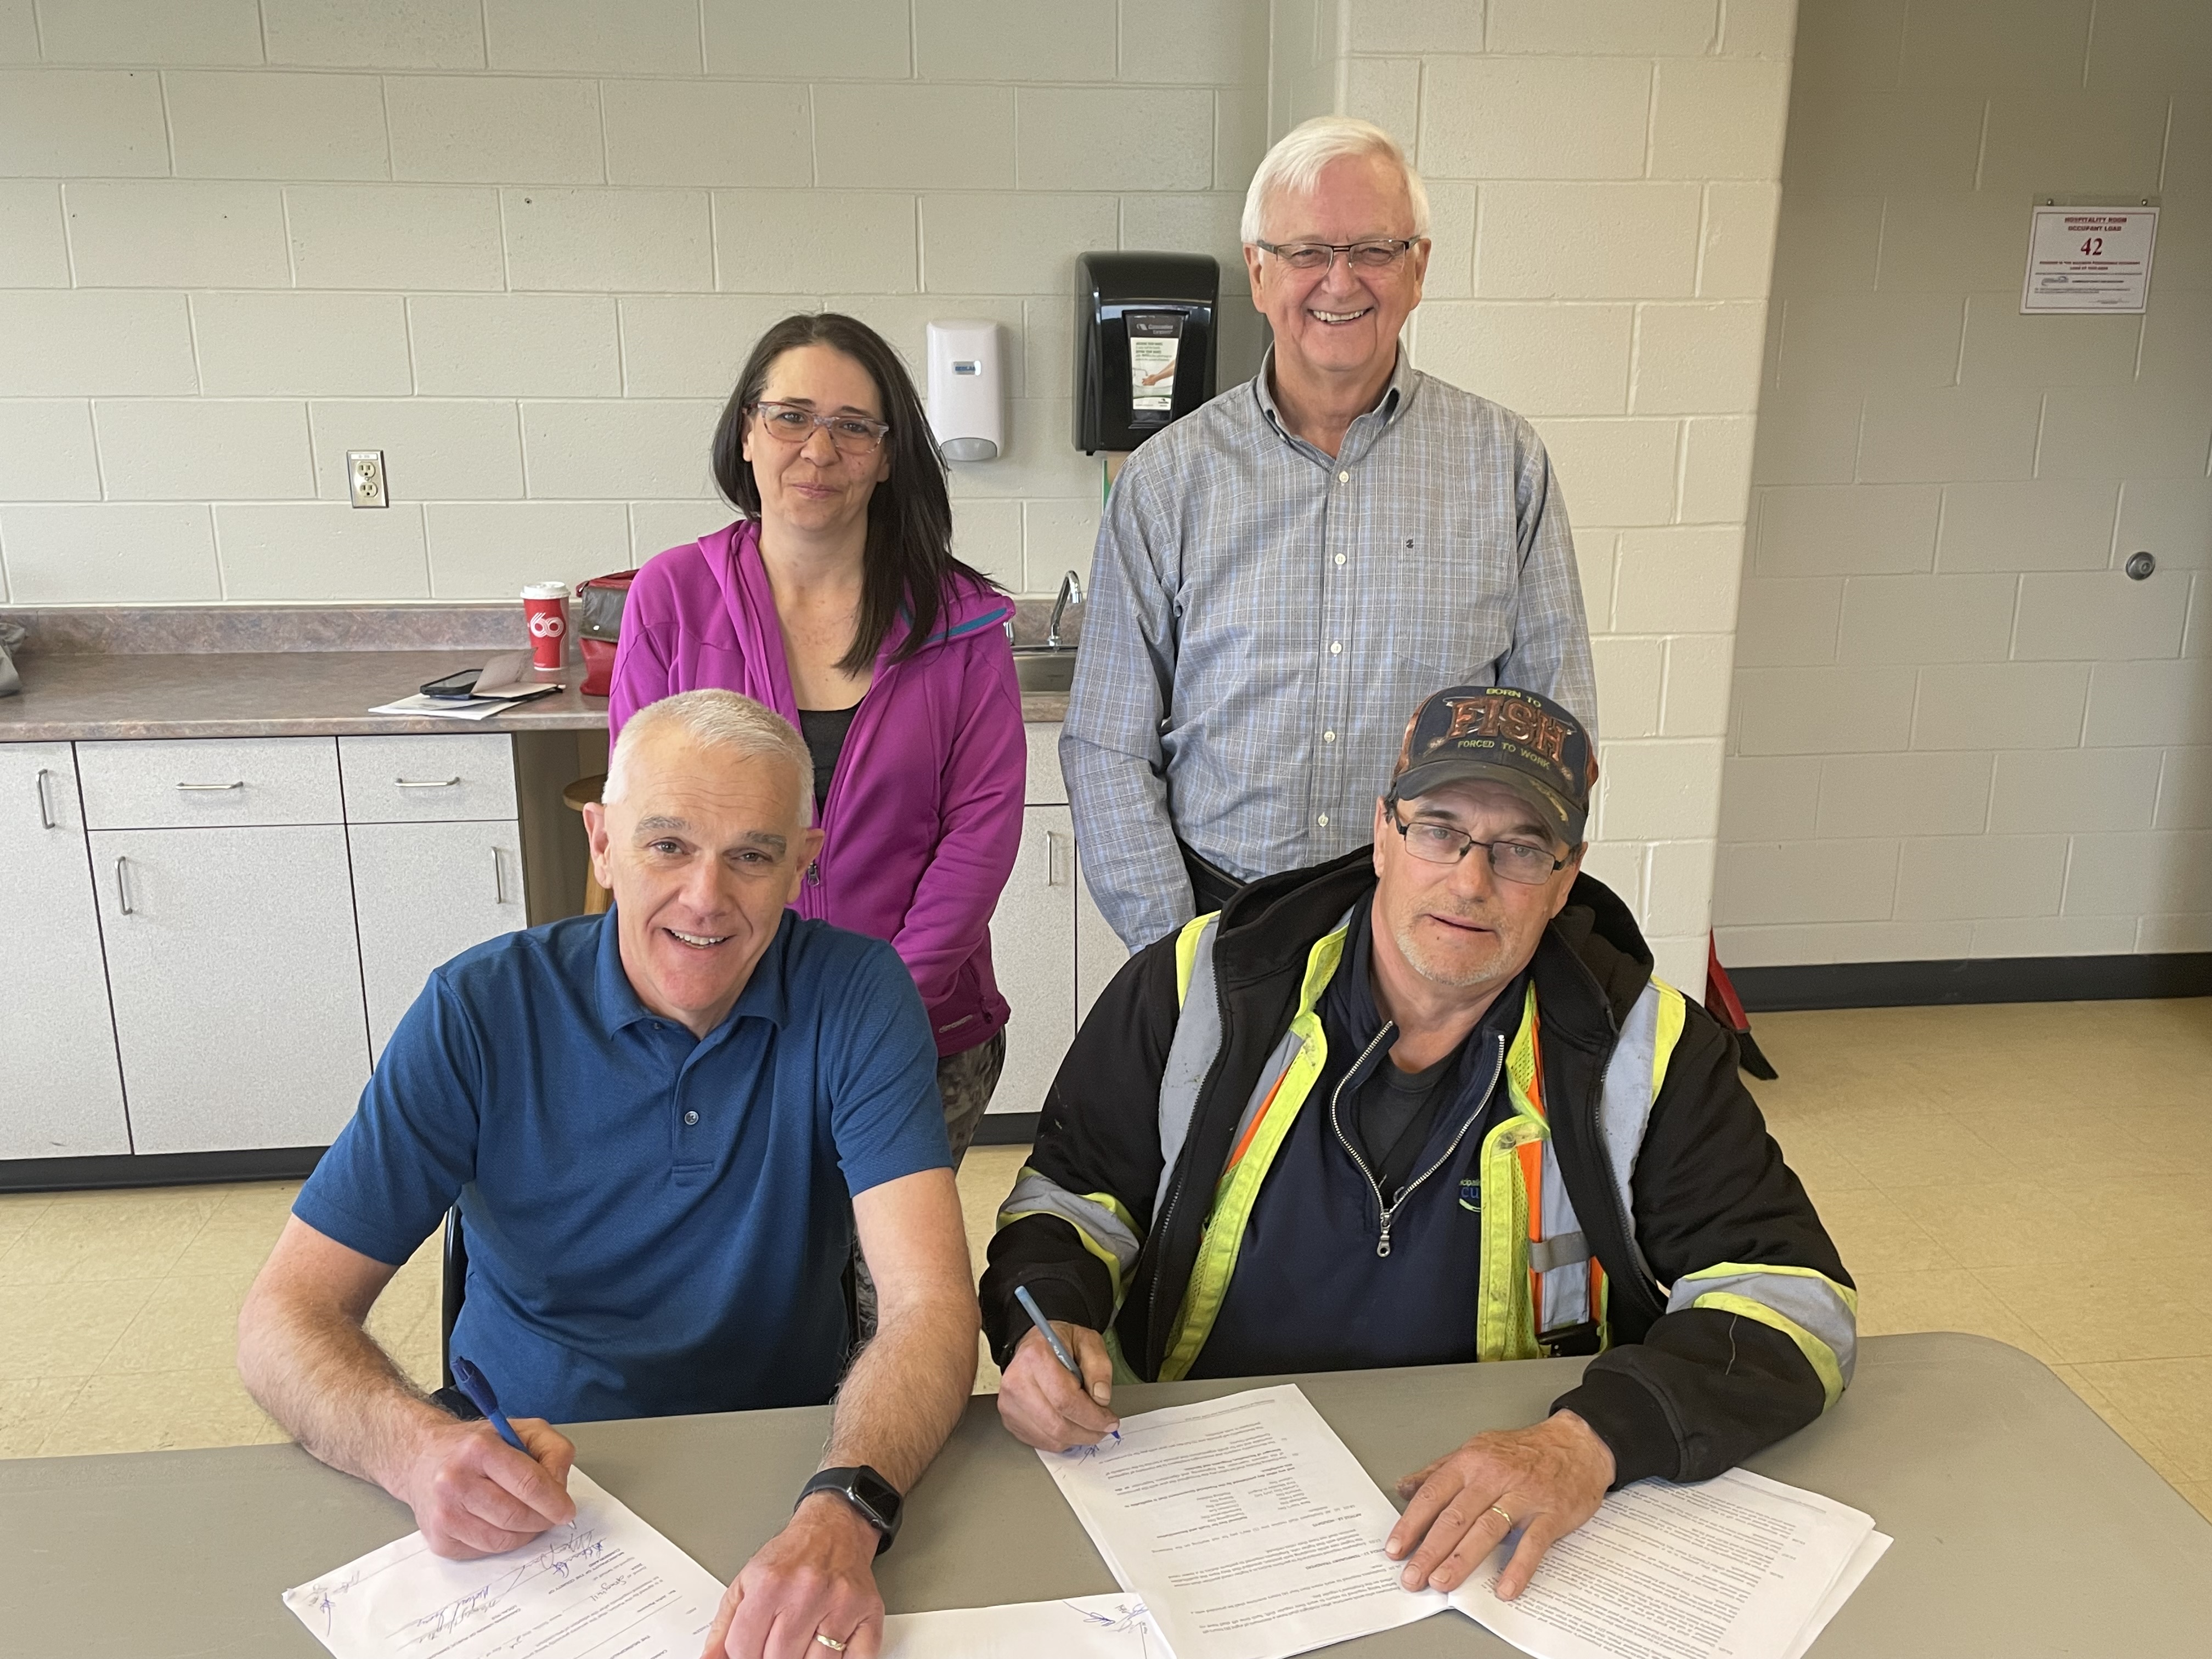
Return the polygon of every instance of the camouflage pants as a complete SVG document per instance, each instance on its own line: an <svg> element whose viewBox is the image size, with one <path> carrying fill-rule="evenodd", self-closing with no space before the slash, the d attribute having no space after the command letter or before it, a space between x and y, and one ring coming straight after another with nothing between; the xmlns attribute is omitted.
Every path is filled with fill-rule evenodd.
<svg viewBox="0 0 2212 1659"><path fill-rule="evenodd" d="M1004 1066L1006 1040L1003 1029L987 1042L957 1054L939 1058L937 1074L955 1174L973 1139ZM865 1342L875 1334L876 1291L856 1238L851 1262L852 1297L858 1342Z"/></svg>

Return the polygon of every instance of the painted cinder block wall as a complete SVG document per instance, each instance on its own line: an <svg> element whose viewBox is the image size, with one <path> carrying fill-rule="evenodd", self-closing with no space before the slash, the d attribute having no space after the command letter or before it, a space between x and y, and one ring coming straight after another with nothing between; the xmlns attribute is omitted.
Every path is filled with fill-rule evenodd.
<svg viewBox="0 0 2212 1659"><path fill-rule="evenodd" d="M1832 0L1802 10L1755 454L1754 520L1741 591L1716 909L1722 953L1732 965L2212 951L2212 8L2197 0ZM2045 198L2162 202L2147 315L2022 317L2019 309L2032 202ZM2135 550L2153 551L2158 573L2136 583L2121 568Z"/></svg>
<svg viewBox="0 0 2212 1659"><path fill-rule="evenodd" d="M1551 453L1575 531L1598 678L1602 776L1588 866L1632 903L1652 941L1662 975L1702 996L1740 576L1790 82L1794 6L1787 0L1278 0L1271 123L1277 131L1322 108L1374 118L1409 146L1430 185L1436 224L1425 299L1409 335L1419 366L1528 416Z"/></svg>

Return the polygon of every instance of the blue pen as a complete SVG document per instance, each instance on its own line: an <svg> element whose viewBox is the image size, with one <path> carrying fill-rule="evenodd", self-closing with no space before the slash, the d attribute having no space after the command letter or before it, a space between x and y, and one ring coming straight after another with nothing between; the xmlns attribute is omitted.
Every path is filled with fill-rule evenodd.
<svg viewBox="0 0 2212 1659"><path fill-rule="evenodd" d="M491 1383L477 1366L462 1356L454 1356L452 1362L456 1384L509 1445L526 1455L530 1455L500 1407Z"/></svg>
<svg viewBox="0 0 2212 1659"><path fill-rule="evenodd" d="M1025 1285L1018 1285L1015 1292L1017 1299L1039 1332L1042 1334L1057 1360L1081 1383L1083 1380L1080 1367L1071 1352L1042 1310Z"/></svg>

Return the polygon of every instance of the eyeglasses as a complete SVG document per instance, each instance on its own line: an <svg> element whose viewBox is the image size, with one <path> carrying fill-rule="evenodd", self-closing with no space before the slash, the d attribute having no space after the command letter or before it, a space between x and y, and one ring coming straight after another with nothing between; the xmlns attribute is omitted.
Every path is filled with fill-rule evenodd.
<svg viewBox="0 0 2212 1659"><path fill-rule="evenodd" d="M871 453L879 449L890 428L887 423L862 416L818 415L799 404L765 400L751 406L764 430L785 442L796 445L809 441L816 427L828 431L838 452L855 455Z"/></svg>
<svg viewBox="0 0 2212 1659"><path fill-rule="evenodd" d="M1481 842L1448 824L1424 820L1406 823L1398 817L1396 801L1389 801L1391 822L1403 840L1409 854L1423 861L1440 865L1457 865L1475 847L1485 848L1492 871L1502 879L1522 884L1539 885L1566 864L1544 848L1511 841Z"/></svg>
<svg viewBox="0 0 2212 1659"><path fill-rule="evenodd" d="M1257 240L1253 245L1278 258L1292 269L1303 271L1325 270L1332 265L1336 256L1341 254L1350 268L1370 270L1389 270L1422 239L1380 239L1345 245L1301 243L1279 245Z"/></svg>

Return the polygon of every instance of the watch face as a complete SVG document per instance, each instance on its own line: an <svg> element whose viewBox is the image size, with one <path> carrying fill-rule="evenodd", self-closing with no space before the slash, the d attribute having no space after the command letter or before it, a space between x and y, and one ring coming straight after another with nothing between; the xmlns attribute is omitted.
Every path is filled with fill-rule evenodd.
<svg viewBox="0 0 2212 1659"><path fill-rule="evenodd" d="M901 1498L896 1489L869 1469L863 1468L855 1470L851 1477L850 1487L853 1496L865 1504L880 1526L887 1529L896 1526L901 1506Z"/></svg>

